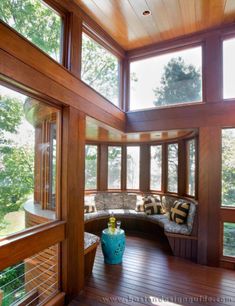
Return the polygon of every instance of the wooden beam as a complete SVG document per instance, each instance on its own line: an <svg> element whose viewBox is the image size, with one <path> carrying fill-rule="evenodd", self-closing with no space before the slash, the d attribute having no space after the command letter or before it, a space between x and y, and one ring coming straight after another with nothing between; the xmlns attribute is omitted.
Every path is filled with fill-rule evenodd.
<svg viewBox="0 0 235 306"><path fill-rule="evenodd" d="M108 146L105 144L100 144L99 147L99 163L98 182L98 187L100 191L104 191L107 190L108 182Z"/></svg>
<svg viewBox="0 0 235 306"><path fill-rule="evenodd" d="M0 241L0 271L27 258L51 246L64 240L65 238L65 222L61 221L56 221L49 224L44 225L29 229L20 233L8 236L7 238Z"/></svg>
<svg viewBox="0 0 235 306"><path fill-rule="evenodd" d="M63 111L63 121L62 128L63 132L62 143L63 144L62 151L62 218L67 221L67 238L62 244L62 289L66 294L67 303L69 301L81 291L84 285L84 171L85 161L84 157L85 151L85 115L72 107L66 107Z"/></svg>
<svg viewBox="0 0 235 306"><path fill-rule="evenodd" d="M144 144L140 146L140 186L139 188L141 192L148 192L150 187L150 148L148 144Z"/></svg>

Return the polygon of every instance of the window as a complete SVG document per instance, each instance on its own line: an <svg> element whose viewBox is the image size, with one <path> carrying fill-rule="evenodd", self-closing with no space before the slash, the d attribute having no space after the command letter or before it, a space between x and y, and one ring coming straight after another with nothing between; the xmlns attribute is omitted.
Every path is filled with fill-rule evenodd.
<svg viewBox="0 0 235 306"><path fill-rule="evenodd" d="M97 180L98 154L98 149L97 145L86 145L85 148L85 188L86 190L93 189L97 189Z"/></svg>
<svg viewBox="0 0 235 306"><path fill-rule="evenodd" d="M157 145L155 146L150 146L151 150L150 171L150 189L152 190L156 190L160 191L162 188L162 147L161 145Z"/></svg>
<svg viewBox="0 0 235 306"><path fill-rule="evenodd" d="M235 128L231 129L223 129L222 132L222 206L231 206L235 207Z"/></svg>
<svg viewBox="0 0 235 306"><path fill-rule="evenodd" d="M169 144L168 147L168 186L167 191L177 193L178 191L178 144L176 143L172 144Z"/></svg>
<svg viewBox="0 0 235 306"><path fill-rule="evenodd" d="M224 99L228 99L235 98L235 93L234 80L235 60L234 62L235 44L235 38L232 39L224 40L223 45L223 95Z"/></svg>
<svg viewBox="0 0 235 306"><path fill-rule="evenodd" d="M223 256L235 257L235 223L232 223L227 222L223 223Z"/></svg>
<svg viewBox="0 0 235 306"><path fill-rule="evenodd" d="M108 149L108 189L121 189L121 166L122 150L120 146L109 146Z"/></svg>
<svg viewBox="0 0 235 306"><path fill-rule="evenodd" d="M187 187L186 185L187 194L191 196L195 196L195 185L196 163L195 158L196 156L195 139L194 139L187 141L186 145L187 153Z"/></svg>
<svg viewBox="0 0 235 306"><path fill-rule="evenodd" d="M127 146L127 189L139 189L139 185L140 167L140 147L138 146Z"/></svg>
<svg viewBox="0 0 235 306"><path fill-rule="evenodd" d="M0 86L0 191L0 237L6 236L37 224L54 220L56 217L55 208L57 201L57 190L58 164L57 162L59 141L58 136L58 130L59 110L33 99L27 97L3 86Z"/></svg>
<svg viewBox="0 0 235 306"><path fill-rule="evenodd" d="M202 54L201 47L195 47L190 49L189 49L157 56L137 61L131 62L130 67L130 110L143 109L193 102L198 102L202 101Z"/></svg>
<svg viewBox="0 0 235 306"><path fill-rule="evenodd" d="M90 86L114 104L118 106L119 104L119 61L116 57L90 37L83 32L82 37L82 64L81 79Z"/></svg>
<svg viewBox="0 0 235 306"><path fill-rule="evenodd" d="M19 1L9 0L5 0L0 2L0 19L16 30L18 32L57 61L61 61L62 56L62 52L61 48L62 44L62 18L52 8L47 5L42 1L38 0L29 0Z"/></svg>

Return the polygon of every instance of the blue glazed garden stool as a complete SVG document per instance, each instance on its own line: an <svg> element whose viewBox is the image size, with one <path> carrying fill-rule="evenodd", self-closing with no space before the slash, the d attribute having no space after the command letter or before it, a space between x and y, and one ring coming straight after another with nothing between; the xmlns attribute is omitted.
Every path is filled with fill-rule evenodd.
<svg viewBox="0 0 235 306"><path fill-rule="evenodd" d="M125 248L125 234L124 230L120 229L120 230L115 229L114 233L110 232L107 228L102 231L101 241L102 251L103 252L104 258L105 263L110 264L118 264L122 263L122 259Z"/></svg>

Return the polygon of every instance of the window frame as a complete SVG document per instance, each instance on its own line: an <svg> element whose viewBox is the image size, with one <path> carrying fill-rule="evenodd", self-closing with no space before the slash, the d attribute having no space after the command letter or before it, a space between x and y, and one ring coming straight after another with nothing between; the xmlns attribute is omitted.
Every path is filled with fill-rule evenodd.
<svg viewBox="0 0 235 306"><path fill-rule="evenodd" d="M173 141L175 142L170 142L166 143L166 192L170 194L177 195L179 194L179 161L180 163L179 156L179 142L177 141ZM169 186L168 177L168 173L169 157L168 159L169 155L169 145L173 145L171 144L177 144L178 148L178 161L177 178L177 191L175 192L169 191L168 186Z"/></svg>
<svg viewBox="0 0 235 306"><path fill-rule="evenodd" d="M87 83L80 77L80 80L87 86L94 91L108 102L112 104L115 107L122 110L124 109L123 100L123 69L123 58L119 52L106 40L106 37L101 37L97 32L93 30L93 28L83 21L82 25L81 38L81 72L82 70L82 34L85 33L85 34L108 52L112 54L117 59L118 63L118 104L116 105L111 101Z"/></svg>
<svg viewBox="0 0 235 306"><path fill-rule="evenodd" d="M163 109L179 107L200 105L201 104L205 104L206 98L206 93L205 78L206 80L205 72L206 68L204 62L205 64L205 44L203 40L192 42L187 43L176 46L172 46L167 48L161 47L157 50L152 50L141 55L137 55L129 56L128 66L127 71L127 79L126 108L126 112L137 112L148 111L157 109ZM201 101L195 102L182 102L177 104L167 105L156 107L147 108L141 109L130 110L130 85L131 83L130 79L131 63L138 61L155 57L176 52L183 51L189 49L195 48L197 47L201 47L201 68L202 76L201 74L202 80L202 94Z"/></svg>
<svg viewBox="0 0 235 306"><path fill-rule="evenodd" d="M86 142L85 144L85 148L88 145L92 146L96 146L97 150L97 159L96 176L96 188L94 189L86 189L85 186L85 178L84 181L84 193L87 194L85 193L89 194L91 192L95 192L99 190L99 178L100 162L100 148L99 144L90 142ZM85 158L86 160L86 155ZM85 172L85 167L84 170Z"/></svg>
<svg viewBox="0 0 235 306"><path fill-rule="evenodd" d="M150 163L149 168L150 169L149 172L149 188L150 192L157 192L155 191L162 193L164 188L164 178L163 180L164 174L163 176L164 168L164 161L163 163L164 158L164 154L163 143L155 144L151 144L150 142L149 146L150 150L150 154L149 163ZM151 186L151 159L152 161L151 156L151 147L154 146L161 146L161 188L160 190L156 189L152 189Z"/></svg>
<svg viewBox="0 0 235 306"><path fill-rule="evenodd" d="M227 256L223 254L224 246L224 223L231 223L235 224L235 221L228 220L230 221L221 220L220 223L220 260L222 261L235 263L235 256Z"/></svg>

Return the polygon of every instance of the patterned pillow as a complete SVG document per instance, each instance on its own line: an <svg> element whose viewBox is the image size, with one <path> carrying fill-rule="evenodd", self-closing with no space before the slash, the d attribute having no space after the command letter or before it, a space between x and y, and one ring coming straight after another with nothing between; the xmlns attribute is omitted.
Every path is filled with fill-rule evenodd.
<svg viewBox="0 0 235 306"><path fill-rule="evenodd" d="M170 210L170 215L169 213L170 220L175 222L178 224L182 224L186 223L189 210L190 206L190 204L185 202L175 201L171 209Z"/></svg>
<svg viewBox="0 0 235 306"><path fill-rule="evenodd" d="M84 213L90 213L98 211L96 210L96 206L94 202L92 203L93 202L89 203L90 202L86 203L85 202L84 209Z"/></svg>
<svg viewBox="0 0 235 306"><path fill-rule="evenodd" d="M160 201L157 197L152 196L148 196L144 198L143 197L144 206L144 210L147 215L160 214L164 213L163 212L162 205Z"/></svg>

